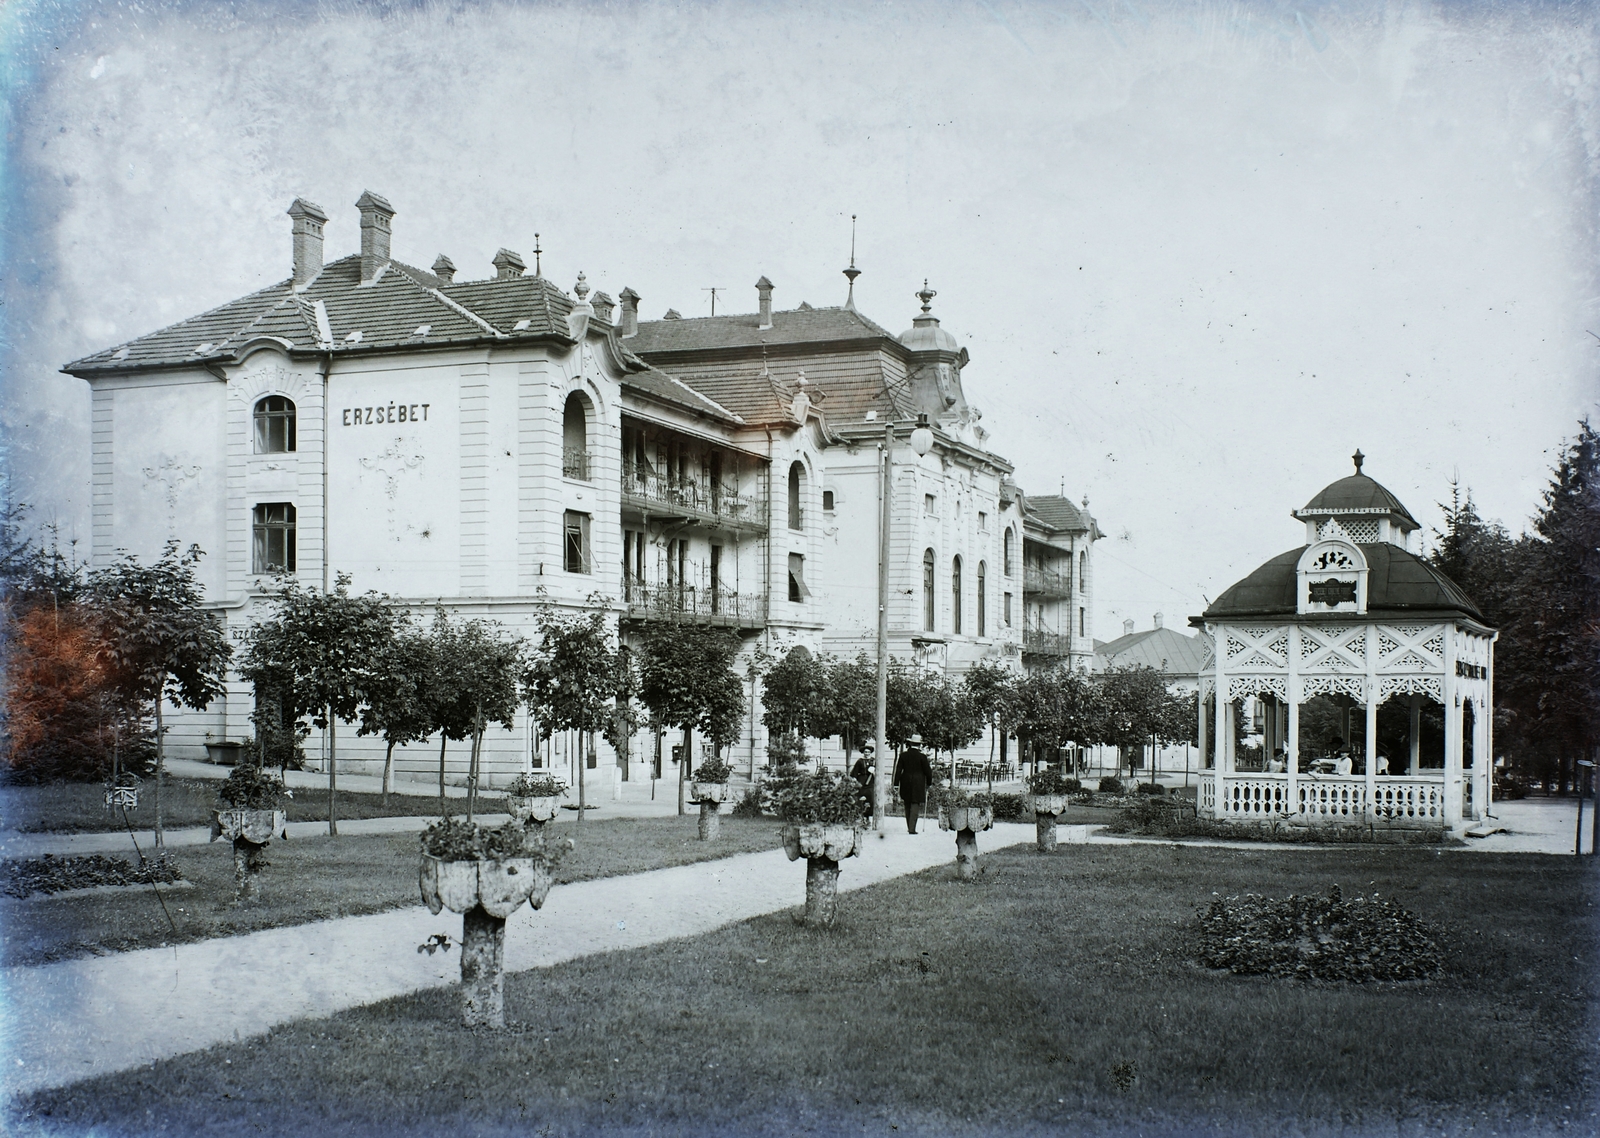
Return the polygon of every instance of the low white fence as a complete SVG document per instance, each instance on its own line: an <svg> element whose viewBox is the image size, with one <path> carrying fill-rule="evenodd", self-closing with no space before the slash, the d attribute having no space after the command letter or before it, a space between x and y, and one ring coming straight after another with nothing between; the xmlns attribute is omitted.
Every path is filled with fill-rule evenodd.
<svg viewBox="0 0 1600 1138"><path fill-rule="evenodd" d="M1217 802L1215 777L1210 775L1200 781L1197 805L1201 814L1224 819L1257 820L1285 819L1294 816L1313 823L1361 822L1367 815L1367 785L1364 776L1304 774L1296 778L1292 810L1287 774L1223 775L1221 803ZM1403 824L1436 826L1444 824L1444 782L1441 776L1378 776L1374 790L1373 813L1378 819Z"/></svg>

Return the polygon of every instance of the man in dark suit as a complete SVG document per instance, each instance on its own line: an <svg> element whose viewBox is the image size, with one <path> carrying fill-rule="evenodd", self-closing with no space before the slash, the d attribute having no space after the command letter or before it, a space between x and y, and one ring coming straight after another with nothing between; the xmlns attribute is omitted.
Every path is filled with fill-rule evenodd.
<svg viewBox="0 0 1600 1138"><path fill-rule="evenodd" d="M899 791L905 807L905 816L909 833L916 834L918 821L933 776L929 759L920 748L922 740L919 734L909 736L907 749L898 757L893 777L893 784Z"/></svg>

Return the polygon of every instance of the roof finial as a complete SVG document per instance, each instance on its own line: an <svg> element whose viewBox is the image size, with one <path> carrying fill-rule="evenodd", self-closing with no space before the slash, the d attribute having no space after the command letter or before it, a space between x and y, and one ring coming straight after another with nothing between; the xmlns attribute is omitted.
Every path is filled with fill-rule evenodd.
<svg viewBox="0 0 1600 1138"><path fill-rule="evenodd" d="M931 300L937 295L935 290L929 288L927 279L925 278L922 290L915 294L922 301L922 312L925 316L931 312Z"/></svg>
<svg viewBox="0 0 1600 1138"><path fill-rule="evenodd" d="M1363 463L1365 458L1359 447L1352 457L1355 467L1356 473L1361 475Z"/></svg>
<svg viewBox="0 0 1600 1138"><path fill-rule="evenodd" d="M591 290L586 280L584 272L580 271L578 274L576 283L574 287L574 291L577 296L580 303L585 303L587 296Z"/></svg>
<svg viewBox="0 0 1600 1138"><path fill-rule="evenodd" d="M843 271L849 282L849 287L845 309L852 311L856 311L853 299L853 287L855 279L862 273L855 267L856 215L852 215L852 237L850 261L849 267Z"/></svg>
<svg viewBox="0 0 1600 1138"><path fill-rule="evenodd" d="M536 259L535 276L540 278L542 274L541 256L542 250L540 247L540 236L536 231L535 238L535 247L534 251Z"/></svg>

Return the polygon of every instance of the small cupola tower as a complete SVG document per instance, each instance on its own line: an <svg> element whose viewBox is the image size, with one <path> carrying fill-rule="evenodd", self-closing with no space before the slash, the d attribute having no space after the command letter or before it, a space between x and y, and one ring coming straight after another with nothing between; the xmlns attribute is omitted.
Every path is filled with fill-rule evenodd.
<svg viewBox="0 0 1600 1138"><path fill-rule="evenodd" d="M1344 538L1357 545L1383 542L1420 555L1420 526L1405 507L1390 491L1362 472L1365 457L1358 448L1352 458L1356 472L1327 486L1302 509L1294 511L1292 516L1305 523L1307 545L1316 544L1329 522L1337 521Z"/></svg>

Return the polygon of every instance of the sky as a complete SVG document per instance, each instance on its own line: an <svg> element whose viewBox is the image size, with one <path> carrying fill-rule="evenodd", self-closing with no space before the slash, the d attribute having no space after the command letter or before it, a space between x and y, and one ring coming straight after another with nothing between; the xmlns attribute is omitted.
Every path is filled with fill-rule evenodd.
<svg viewBox="0 0 1600 1138"><path fill-rule="evenodd" d="M6 129L0 177L0 427L9 496L88 545L89 405L87 384L57 372L64 362L192 315L289 275L291 200L302 195L326 208L328 259L358 250L356 198L369 187L395 204L394 256L423 267L445 251L465 278L489 276L495 250L541 248L548 278L641 293L643 316L708 314L712 286L720 311L754 311L758 276L776 282L775 306L842 304L855 214L858 308L896 333L910 326L924 278L937 292L933 311L971 353L964 389L1025 491L1085 497L1105 537L1096 545L1096 634L1182 623L1258 564L1304 540L1289 512L1350 470L1353 451L1431 532L1456 478L1487 517L1524 529L1563 442L1600 400L1600 282L1596 282L1596 176L1600 169L1600 9L1589 4L1154 2L825 4L90 3L11 0L0 13Z"/></svg>

